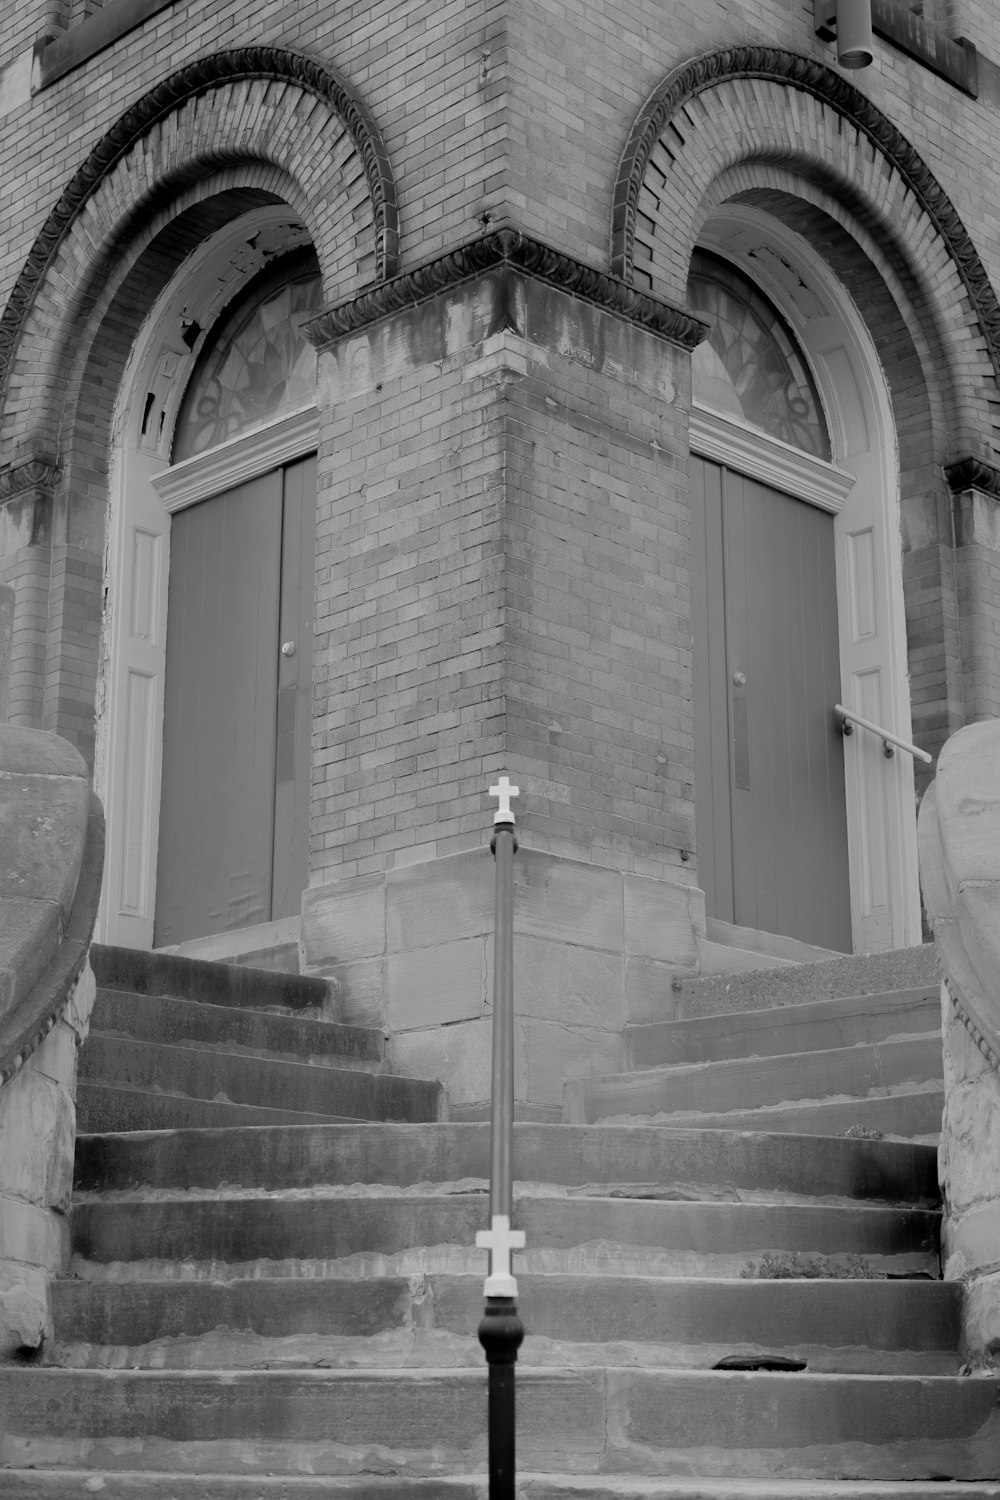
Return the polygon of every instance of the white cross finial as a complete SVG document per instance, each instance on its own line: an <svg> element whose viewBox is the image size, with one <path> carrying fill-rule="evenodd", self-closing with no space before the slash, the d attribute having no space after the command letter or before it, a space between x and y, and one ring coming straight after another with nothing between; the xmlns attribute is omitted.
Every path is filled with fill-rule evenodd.
<svg viewBox="0 0 1000 1500"><path fill-rule="evenodd" d="M525 1248L525 1233L521 1230L512 1230L507 1215L492 1217L490 1229L477 1232L476 1241L477 1248L489 1249L490 1253L490 1272L485 1281L483 1294L487 1297L517 1297L517 1283L511 1272L511 1250Z"/></svg>
<svg viewBox="0 0 1000 1500"><path fill-rule="evenodd" d="M506 774L502 774L496 785L490 786L488 794L499 799L498 808L494 815L494 824L503 823L514 823L515 819L510 807L510 798L519 796L519 787L511 785Z"/></svg>

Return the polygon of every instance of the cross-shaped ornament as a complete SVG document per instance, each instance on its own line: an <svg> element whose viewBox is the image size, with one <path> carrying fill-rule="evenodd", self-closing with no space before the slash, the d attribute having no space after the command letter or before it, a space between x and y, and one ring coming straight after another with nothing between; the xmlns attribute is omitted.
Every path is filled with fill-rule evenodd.
<svg viewBox="0 0 1000 1500"><path fill-rule="evenodd" d="M517 1297L517 1282L511 1271L511 1250L525 1248L525 1231L511 1229L509 1218L505 1215L493 1215L491 1222L491 1229L477 1232L476 1246L490 1251L490 1272L485 1281L483 1294L487 1297Z"/></svg>
<svg viewBox="0 0 1000 1500"><path fill-rule="evenodd" d="M498 798L498 810L494 813L493 824L504 823L514 823L515 819L510 807L510 798L519 796L519 787L511 785L508 776L504 774L500 776L497 784L489 787L488 795Z"/></svg>

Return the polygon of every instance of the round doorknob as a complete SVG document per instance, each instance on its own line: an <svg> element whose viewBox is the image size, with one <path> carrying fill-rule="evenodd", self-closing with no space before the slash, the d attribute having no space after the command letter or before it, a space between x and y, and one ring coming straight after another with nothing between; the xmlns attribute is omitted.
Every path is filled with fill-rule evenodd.
<svg viewBox="0 0 1000 1500"><path fill-rule="evenodd" d="M743 671L735 671L733 674L733 681L734 685L741 687L746 685L747 680L746 675Z"/></svg>
<svg viewBox="0 0 1000 1500"><path fill-rule="evenodd" d="M296 646L295 642L290 640L281 644L281 654L287 657L291 657L295 654Z"/></svg>

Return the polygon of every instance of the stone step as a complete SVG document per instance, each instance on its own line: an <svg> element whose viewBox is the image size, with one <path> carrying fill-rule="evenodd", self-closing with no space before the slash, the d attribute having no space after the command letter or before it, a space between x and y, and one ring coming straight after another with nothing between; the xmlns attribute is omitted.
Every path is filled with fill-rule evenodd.
<svg viewBox="0 0 1000 1500"><path fill-rule="evenodd" d="M111 1085L81 1083L78 1088L76 1109L78 1129L83 1132L150 1132L229 1128L247 1126L295 1126L342 1123L344 1117L231 1103L223 1099L203 1100L187 1096Z"/></svg>
<svg viewBox="0 0 1000 1500"><path fill-rule="evenodd" d="M343 1495L355 1500L481 1500L489 1500L486 1474L418 1479L399 1475L338 1477L334 1476L213 1474L209 1475L66 1470L9 1470L4 1473L5 1500L80 1500L95 1494L102 1500L300 1500L324 1500ZM771 1479L764 1481L744 1480L652 1479L639 1476L553 1476L521 1471L517 1477L517 1500L1000 1500L1000 1482L877 1481Z"/></svg>
<svg viewBox="0 0 1000 1500"><path fill-rule="evenodd" d="M650 1119L668 1129L680 1125L710 1129L729 1128L738 1131L759 1131L816 1137L840 1136L869 1132L874 1138L890 1138L886 1144L906 1141L935 1147L940 1134L944 1097L943 1083L910 1091L904 1090L882 1097L854 1099L807 1101L749 1110L720 1111L716 1113L684 1112L663 1112Z"/></svg>
<svg viewBox="0 0 1000 1500"><path fill-rule="evenodd" d="M810 1370L874 1373L957 1373L963 1288L958 1282L859 1280L717 1280L520 1275L519 1308L527 1334L518 1359L523 1364L653 1364L709 1369L725 1355L767 1352L806 1358ZM308 1366L482 1365L483 1354L475 1335L482 1312L482 1276L416 1275L409 1278L265 1278L218 1281L91 1282L65 1279L53 1284L53 1311L58 1341L55 1364L123 1368L194 1368Z"/></svg>
<svg viewBox="0 0 1000 1500"><path fill-rule="evenodd" d="M931 1205L939 1202L936 1151L910 1142L803 1137L649 1126L567 1126L524 1122L514 1126L513 1170L516 1181L560 1183L570 1188L606 1184L613 1191L632 1193L709 1185L732 1196L750 1190ZM353 1124L252 1130L184 1130L131 1135L83 1135L77 1139L76 1188L91 1192L139 1187L211 1189L223 1183L263 1189L296 1188L325 1184L379 1183L390 1186L487 1178L489 1170L489 1125L436 1123L424 1125Z"/></svg>
<svg viewBox="0 0 1000 1500"><path fill-rule="evenodd" d="M312 1269L375 1274L485 1270L485 1254L475 1248L476 1233L488 1224L486 1191L427 1195L314 1189L306 1195L296 1189L264 1196L217 1188L205 1197L159 1191L150 1196L76 1198L72 1212L73 1270L77 1275L100 1275L100 1264L145 1263L130 1274L157 1274L157 1267L178 1261L178 1274L205 1275L223 1265L267 1275L266 1267L286 1265L286 1274L306 1274L298 1262L311 1262ZM518 1253L517 1269L550 1274L574 1271L737 1276L759 1255L801 1253L823 1257L835 1268L861 1256L869 1270L938 1275L938 1211L871 1204L663 1201L561 1196L516 1198L515 1223L526 1232L528 1249Z"/></svg>
<svg viewBox="0 0 1000 1500"><path fill-rule="evenodd" d="M625 1070L756 1056L772 1056L880 1042L892 1037L929 1032L940 1038L940 1000L938 986L926 986L879 995L809 1002L759 1010L626 1027L625 1036Z"/></svg>
<svg viewBox="0 0 1000 1500"><path fill-rule="evenodd" d="M235 965L94 943L90 950L90 961L99 987L149 995L173 996L216 1005L234 1005L242 1008L283 1009L299 1012L310 1010L334 1020L335 987L324 979Z"/></svg>
<svg viewBox="0 0 1000 1500"><path fill-rule="evenodd" d="M671 1000L677 1018L726 1014L849 996L878 995L891 991L921 987L932 988L940 983L940 971L933 943L917 947L867 955L847 955L834 959L703 978L688 978L679 973L672 985Z"/></svg>
<svg viewBox="0 0 1000 1500"><path fill-rule="evenodd" d="M936 1034L818 1051L688 1064L571 1080L564 1090L564 1119L576 1123L592 1123L609 1116L637 1117L697 1111L706 1114L780 1105L796 1100L883 1095L900 1086L941 1079L943 1066L940 1036Z"/></svg>
<svg viewBox="0 0 1000 1500"><path fill-rule="evenodd" d="M378 1029L342 1025L303 1017L167 997L140 995L128 991L101 989L97 992L90 1028L91 1036L99 1032L156 1043L223 1046L227 1051L254 1053L279 1058L380 1071L383 1065L384 1037Z"/></svg>
<svg viewBox="0 0 1000 1500"><path fill-rule="evenodd" d="M138 1041L97 1032L89 1036L80 1053L79 1077L82 1084L100 1083L182 1095L207 1100L222 1098L231 1103L354 1119L421 1121L439 1119L444 1103L444 1091L439 1083L347 1069L274 1059L219 1048Z"/></svg>
<svg viewBox="0 0 1000 1500"><path fill-rule="evenodd" d="M566 1475L578 1470L741 1478L862 1478L872 1480L991 1479L1000 1447L1000 1380L909 1376L801 1375L638 1369L524 1370L517 1373L518 1449L521 1467ZM0 1464L21 1469L32 1466L142 1470L164 1473L258 1473L365 1474L373 1469L415 1475L462 1474L485 1457L485 1374L483 1370L196 1372L192 1371L0 1370L0 1408L5 1414Z"/></svg>

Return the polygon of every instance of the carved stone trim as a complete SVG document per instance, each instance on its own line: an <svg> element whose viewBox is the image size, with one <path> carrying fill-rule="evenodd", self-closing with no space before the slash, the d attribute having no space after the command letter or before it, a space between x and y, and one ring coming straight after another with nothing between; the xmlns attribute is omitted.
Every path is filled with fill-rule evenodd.
<svg viewBox="0 0 1000 1500"><path fill-rule="evenodd" d="M700 319L659 299L639 291L625 281L578 262L567 255L510 227L493 232L329 309L304 326L307 338L319 349L386 316L414 306L476 276L500 268L513 268L624 318L686 349L692 349L706 337L709 329Z"/></svg>
<svg viewBox="0 0 1000 1500"><path fill-rule="evenodd" d="M996 1071L1000 1072L1000 1055L990 1042L960 1000L946 974L944 982L954 1010L980 1052Z"/></svg>
<svg viewBox="0 0 1000 1500"><path fill-rule="evenodd" d="M4 391L13 352L40 285L59 248L86 202L121 159L159 122L193 97L244 79L268 79L293 83L326 101L343 120L356 145L366 173L374 214L376 241L376 273L380 280L394 275L397 269L399 232L395 185L388 153L375 122L359 98L335 70L311 58L273 47L249 47L212 55L185 66L145 94L103 136L64 189L34 243L0 319L0 394Z"/></svg>
<svg viewBox="0 0 1000 1500"><path fill-rule="evenodd" d="M846 79L815 60L776 48L745 46L707 54L673 71L650 95L636 119L621 158L613 200L611 268L614 275L630 281L633 274L633 251L638 198L651 154L669 121L689 99L723 82L743 78L771 81L808 93L847 119L900 174L944 241L971 299L994 369L1000 378L1000 307L986 271L955 208L921 157L890 120Z"/></svg>
<svg viewBox="0 0 1000 1500"><path fill-rule="evenodd" d="M53 494L62 472L58 465L46 459L31 458L0 471L0 504L29 491L40 491L49 497Z"/></svg>
<svg viewBox="0 0 1000 1500"><path fill-rule="evenodd" d="M981 458L969 456L945 467L945 476L952 492L957 493L971 489L987 494L1000 501L1000 468Z"/></svg>

